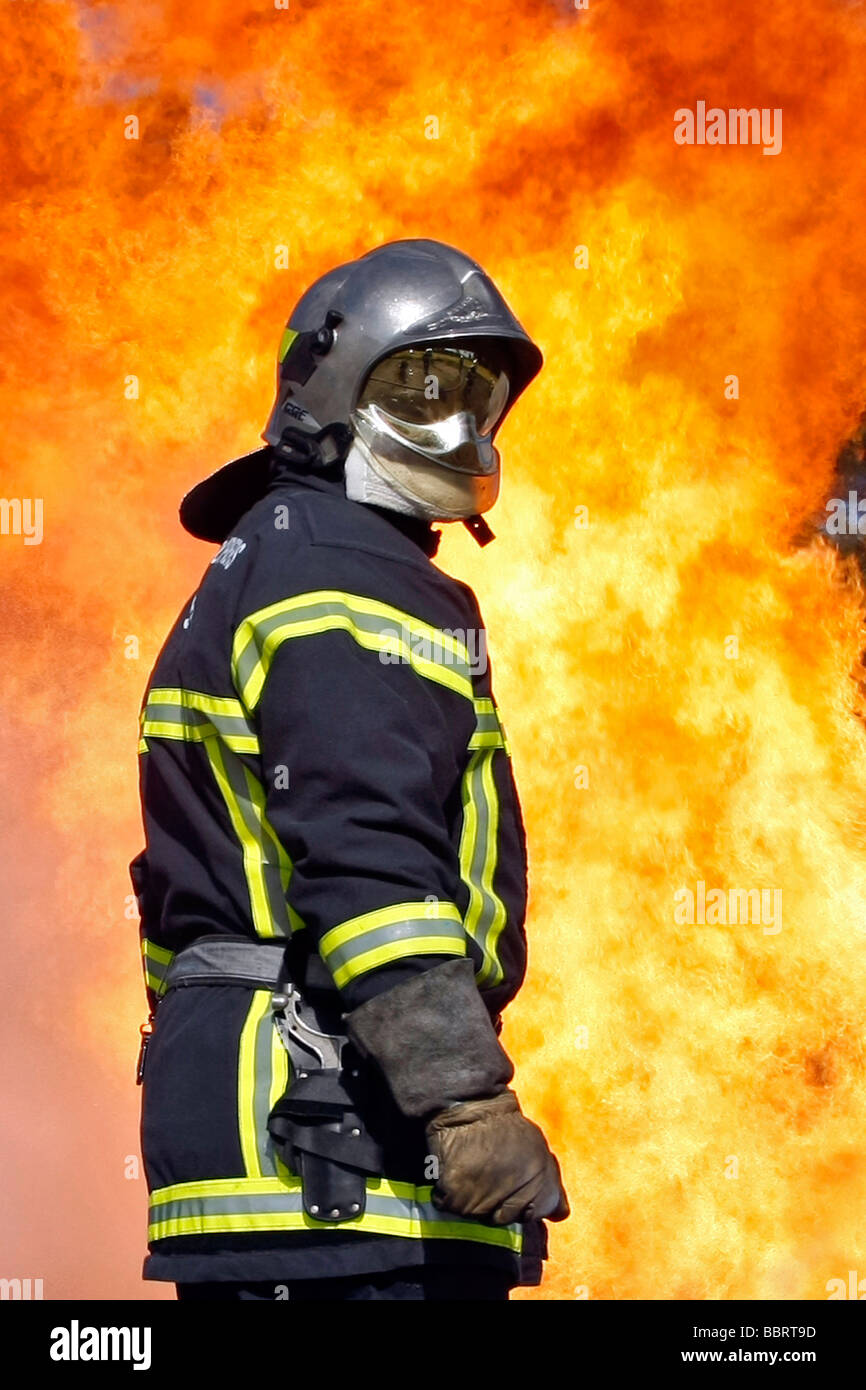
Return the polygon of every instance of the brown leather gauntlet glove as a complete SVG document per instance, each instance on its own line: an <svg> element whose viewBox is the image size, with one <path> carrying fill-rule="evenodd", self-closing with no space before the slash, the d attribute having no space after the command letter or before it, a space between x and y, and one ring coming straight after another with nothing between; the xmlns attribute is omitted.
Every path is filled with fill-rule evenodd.
<svg viewBox="0 0 866 1390"><path fill-rule="evenodd" d="M371 999L345 1017L347 1033L360 1052L376 1061L402 1114L424 1120L431 1156L437 1160L438 1174L432 1197L434 1204L465 1216L490 1217L499 1224L542 1218L561 1221L570 1213L558 1166L539 1128L522 1115L515 1094L507 1087L515 1071L497 1036L474 980L474 966L469 958L460 958L432 968Z"/></svg>
<svg viewBox="0 0 866 1390"><path fill-rule="evenodd" d="M490 1215L495 1224L545 1218L555 1222L567 1219L570 1210L557 1160L550 1150L540 1128L522 1114L516 1095L509 1089L493 1097L466 1102L441 1111L425 1127L431 1152L438 1160L439 1177L432 1194L433 1205L467 1216Z"/></svg>

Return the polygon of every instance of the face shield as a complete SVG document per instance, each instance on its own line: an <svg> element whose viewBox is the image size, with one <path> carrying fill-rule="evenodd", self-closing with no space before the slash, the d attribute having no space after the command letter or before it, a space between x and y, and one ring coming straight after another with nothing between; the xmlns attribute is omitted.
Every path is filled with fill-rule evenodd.
<svg viewBox="0 0 866 1390"><path fill-rule="evenodd" d="M508 402L510 382L493 343L488 350L424 346L404 348L381 360L369 373L351 417L354 431L375 457L385 463L409 467L427 464L468 476L493 478L498 474L499 456L490 437Z"/></svg>

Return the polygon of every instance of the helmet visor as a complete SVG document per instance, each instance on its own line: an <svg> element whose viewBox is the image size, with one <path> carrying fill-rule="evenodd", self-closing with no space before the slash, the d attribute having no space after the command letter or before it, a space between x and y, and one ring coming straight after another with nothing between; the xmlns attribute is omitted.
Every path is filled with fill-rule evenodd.
<svg viewBox="0 0 866 1390"><path fill-rule="evenodd" d="M510 386L509 377L492 359L486 363L472 350L453 348L409 347L396 352L378 362L368 375L352 416L370 446L381 449L388 456L409 460L414 452L445 467L476 474L495 473L498 461L490 436L507 404Z"/></svg>

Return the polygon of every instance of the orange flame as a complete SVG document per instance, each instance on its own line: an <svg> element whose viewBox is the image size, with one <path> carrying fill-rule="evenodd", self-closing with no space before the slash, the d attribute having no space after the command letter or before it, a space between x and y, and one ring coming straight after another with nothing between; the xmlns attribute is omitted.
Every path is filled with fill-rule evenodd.
<svg viewBox="0 0 866 1390"><path fill-rule="evenodd" d="M863 1020L866 1015L866 740L855 714L863 615L860 582L826 547L791 542L830 491L834 456L866 403L866 174L858 135L866 88L864 4L835 0L621 3L529 3L504 13L476 0L409 14L359 0L299 5L34 3L7 8L4 44L2 402L5 498L44 500L42 543L0 534L9 619L5 625L3 803L12 1050L7 1133L6 1274L45 1278L45 1297L173 1297L172 1287L139 1284L145 1225L133 1069L142 1000L126 865L140 844L135 775L136 711L152 659L210 555L177 525L179 495L220 462L255 446L270 403L276 345L288 310L316 274L387 239L434 235L478 257L545 351L547 366L504 428L505 484L487 551L450 529L439 562L475 587L489 626L494 675L525 807L531 856L530 975L504 1031L525 1110L544 1125L563 1162L574 1215L553 1229L546 1284L521 1298L826 1298L828 1280L866 1273ZM783 148L675 143L675 112L698 105L783 112ZM678 921L677 893L711 889L781 892L781 927Z"/></svg>

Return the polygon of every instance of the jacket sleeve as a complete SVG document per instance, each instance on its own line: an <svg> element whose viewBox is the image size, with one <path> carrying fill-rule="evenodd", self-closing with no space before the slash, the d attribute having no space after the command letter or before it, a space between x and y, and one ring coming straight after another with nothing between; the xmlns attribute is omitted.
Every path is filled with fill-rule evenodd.
<svg viewBox="0 0 866 1390"><path fill-rule="evenodd" d="M159 946L148 935L149 925L155 918L148 892L148 874L147 851L145 847L129 864L129 873L139 912L139 937L145 993L150 1014L154 1013L158 1002L165 990L165 975L174 953Z"/></svg>
<svg viewBox="0 0 866 1390"><path fill-rule="evenodd" d="M475 720L471 702L402 661L388 661L345 629L295 634L272 651L256 708L269 821L291 861L287 900L313 938L349 1009L414 974L468 953L459 904L460 865L447 818L460 808L461 737Z"/></svg>

